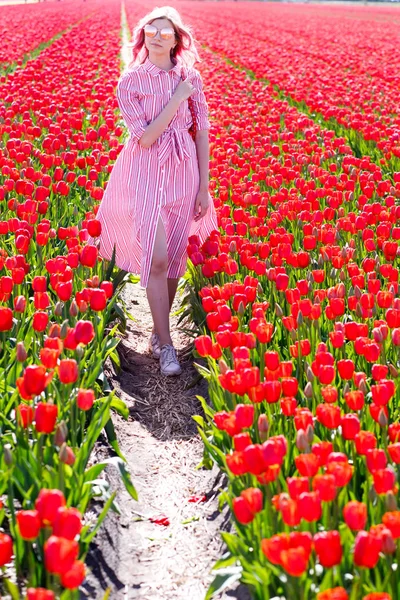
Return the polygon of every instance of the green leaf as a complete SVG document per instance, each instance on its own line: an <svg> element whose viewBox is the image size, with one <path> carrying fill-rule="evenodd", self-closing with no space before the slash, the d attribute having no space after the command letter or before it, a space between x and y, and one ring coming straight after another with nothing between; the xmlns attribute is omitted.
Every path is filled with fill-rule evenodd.
<svg viewBox="0 0 400 600"><path fill-rule="evenodd" d="M238 565L232 566L220 570L220 573L218 573L209 587L205 596L205 600L210 600L220 593L224 590L231 586L236 582L240 580L243 570L241 565L237 566Z"/></svg>
<svg viewBox="0 0 400 600"><path fill-rule="evenodd" d="M116 453L122 460L126 462L126 459L120 449L116 435L114 425L112 420L110 416L110 418L104 427L107 437L109 443Z"/></svg>
<svg viewBox="0 0 400 600"><path fill-rule="evenodd" d="M111 402L110 408L114 409L117 413L127 420L129 416L129 409L126 403L121 399L117 397L114 397Z"/></svg>
<svg viewBox="0 0 400 600"><path fill-rule="evenodd" d="M12 599L13 600L20 600L20 597L18 589L16 585L8 579L4 579L4 584Z"/></svg>
<svg viewBox="0 0 400 600"><path fill-rule="evenodd" d="M131 496L134 500L138 500L138 496L135 488L131 480L129 471L127 469L124 460L117 456L118 457L112 457L102 462L107 464L111 464L115 466L119 469L122 479L126 489Z"/></svg>
<svg viewBox="0 0 400 600"><path fill-rule="evenodd" d="M112 362L117 374L119 374L121 369L121 366L119 356L117 352L116 351L112 351L114 352L110 353L109 357Z"/></svg>
<svg viewBox="0 0 400 600"><path fill-rule="evenodd" d="M111 507L116 496L116 492L114 492L108 499L103 508L98 518L95 526L92 531L85 536L81 541L88 544L93 540L105 518L108 512Z"/></svg>

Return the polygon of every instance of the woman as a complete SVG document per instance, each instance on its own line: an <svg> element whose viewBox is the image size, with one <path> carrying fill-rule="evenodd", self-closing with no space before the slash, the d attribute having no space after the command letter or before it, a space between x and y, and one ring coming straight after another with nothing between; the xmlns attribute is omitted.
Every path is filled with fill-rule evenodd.
<svg viewBox="0 0 400 600"><path fill-rule="evenodd" d="M154 325L149 345L154 357L160 359L160 371L165 375L180 375L181 369L171 340L169 318L179 279L186 270L188 236L198 235L202 244L213 229L218 228L214 205L209 192L209 171L208 110L199 73L192 65L199 59L190 29L184 25L178 12L169 6L154 10L143 18L135 28L132 46L133 62L119 80L117 90L118 103L130 135L113 168L97 217L102 225L99 254L110 261L115 244L115 261L120 268L140 275L140 286L145 287ZM196 130L195 141L189 131L193 121L188 100L190 96Z"/></svg>

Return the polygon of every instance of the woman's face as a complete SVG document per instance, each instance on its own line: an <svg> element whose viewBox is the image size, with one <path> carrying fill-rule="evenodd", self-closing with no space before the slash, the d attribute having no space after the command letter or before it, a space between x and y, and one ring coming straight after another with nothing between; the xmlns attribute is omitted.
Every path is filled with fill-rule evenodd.
<svg viewBox="0 0 400 600"><path fill-rule="evenodd" d="M160 18L151 22L151 25L155 27L158 31L154 32L154 37L148 37L145 33L145 45L148 50L150 58L153 56L161 57L170 56L171 51L177 43L175 34L169 39L164 39L161 35L161 30L170 30L174 31L172 23L168 19Z"/></svg>

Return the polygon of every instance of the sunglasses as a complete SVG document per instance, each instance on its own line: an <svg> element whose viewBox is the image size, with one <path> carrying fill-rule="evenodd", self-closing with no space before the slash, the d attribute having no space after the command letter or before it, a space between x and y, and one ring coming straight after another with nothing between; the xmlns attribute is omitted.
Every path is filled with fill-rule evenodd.
<svg viewBox="0 0 400 600"><path fill-rule="evenodd" d="M174 38L175 32L173 28L165 28L159 29L154 26L155 25L147 24L144 28L144 32L146 37L151 38L155 38L157 34L157 32L160 32L160 38L164 40L170 40Z"/></svg>

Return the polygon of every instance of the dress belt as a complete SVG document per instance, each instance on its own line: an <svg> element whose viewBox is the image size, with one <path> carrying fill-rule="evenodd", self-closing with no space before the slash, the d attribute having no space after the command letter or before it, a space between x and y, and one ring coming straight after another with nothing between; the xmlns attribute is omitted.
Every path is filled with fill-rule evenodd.
<svg viewBox="0 0 400 600"><path fill-rule="evenodd" d="M167 128L164 132L162 136L161 142L158 148L158 157L160 166L163 166L169 157L173 156L176 163L179 165L182 161L190 158L190 153L187 148L185 140L183 136L181 136L179 132L184 131L188 132L188 128Z"/></svg>

